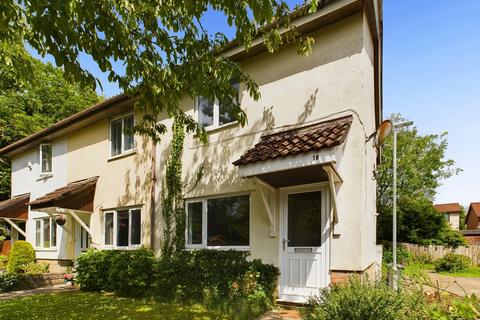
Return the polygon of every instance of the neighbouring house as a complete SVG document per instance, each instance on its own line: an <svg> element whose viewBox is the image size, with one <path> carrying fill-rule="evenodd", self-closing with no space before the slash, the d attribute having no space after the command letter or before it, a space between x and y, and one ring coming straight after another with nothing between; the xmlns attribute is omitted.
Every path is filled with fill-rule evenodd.
<svg viewBox="0 0 480 320"><path fill-rule="evenodd" d="M442 204L435 204L434 206L437 211L444 216L445 219L451 227L451 228L455 230L459 230L460 228L460 217L463 210L459 203L446 203Z"/></svg>
<svg viewBox="0 0 480 320"><path fill-rule="evenodd" d="M480 229L480 202L476 202L470 204L465 220L466 230L476 230Z"/></svg>
<svg viewBox="0 0 480 320"><path fill-rule="evenodd" d="M374 274L378 266L376 240L376 185L374 174L378 154L373 139L367 139L382 120L382 2L375 0L340 0L328 2L314 14L293 19L298 31L315 38L312 55L299 57L294 46L285 44L275 55L267 53L260 38L249 51L234 44L222 53L238 61L259 85L261 97L257 102L251 99L242 85L235 84L241 104L248 117L248 125L241 127L221 102L186 96L182 99L182 109L201 123L207 131L209 143L204 143L194 134L187 134L184 141L182 179L189 187L185 195L186 221L186 249L239 250L250 252L251 256L276 265L281 271L278 288L280 300L303 302L310 295L334 282L345 280L350 274ZM88 246L109 250L126 250L146 246L160 253L162 240L161 190L165 175L165 165L171 146L171 131L157 145L144 136L133 136L124 131L143 115L133 110L131 98L122 94L84 110L50 127L1 149L0 154L12 160L12 196L29 193L26 238L34 245L38 259L54 264L71 264ZM174 120L160 114L158 121L170 128ZM203 168L203 177L196 182L198 168Z"/></svg>

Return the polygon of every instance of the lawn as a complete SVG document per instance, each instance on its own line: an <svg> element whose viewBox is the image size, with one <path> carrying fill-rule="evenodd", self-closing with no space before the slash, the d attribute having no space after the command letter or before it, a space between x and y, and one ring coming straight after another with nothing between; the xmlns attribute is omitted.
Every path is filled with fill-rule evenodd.
<svg viewBox="0 0 480 320"><path fill-rule="evenodd" d="M149 319L202 320L225 319L214 312L209 312L199 305L186 306L182 305L167 303L163 303L148 299L139 299L121 298L113 296L109 294L77 292L65 293L35 295L9 300L0 301L0 319L13 319L17 320L28 319L43 319L47 320L54 319L100 319L104 320L113 319Z"/></svg>
<svg viewBox="0 0 480 320"><path fill-rule="evenodd" d="M428 270L434 270L435 268L433 264L427 264L413 263L406 266L403 273L404 275L412 277ZM475 277L480 278L480 267L472 267L464 271L452 273L448 272L439 272L439 274L450 276L459 277Z"/></svg>

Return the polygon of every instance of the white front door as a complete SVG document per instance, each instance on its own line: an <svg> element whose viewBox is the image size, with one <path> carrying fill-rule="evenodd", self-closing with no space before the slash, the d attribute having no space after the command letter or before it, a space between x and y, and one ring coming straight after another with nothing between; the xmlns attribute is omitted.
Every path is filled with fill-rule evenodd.
<svg viewBox="0 0 480 320"><path fill-rule="evenodd" d="M320 185L312 185L287 188L281 191L281 230L280 245L281 267L280 300L295 302L306 302L308 297L319 293L319 289L327 286L329 281L327 249L328 245L327 210L327 189Z"/></svg>
<svg viewBox="0 0 480 320"><path fill-rule="evenodd" d="M87 231L77 222L75 222L76 228L75 235L76 233L75 242L75 249L76 253L75 258L76 260L80 255L80 254L88 249L90 245L90 237Z"/></svg>

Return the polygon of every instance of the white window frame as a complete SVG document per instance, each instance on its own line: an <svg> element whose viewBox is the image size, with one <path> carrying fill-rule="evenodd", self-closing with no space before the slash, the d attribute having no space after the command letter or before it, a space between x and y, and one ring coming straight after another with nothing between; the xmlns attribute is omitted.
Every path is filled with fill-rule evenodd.
<svg viewBox="0 0 480 320"><path fill-rule="evenodd" d="M185 249L188 250L202 249L225 250L250 251L251 231L251 223L252 209L251 192L239 192L241 193L225 194L205 197L189 199L185 201L185 217L186 221L185 226ZM249 244L242 246L208 246L207 243L208 233L207 227L208 229L208 200L223 198L237 197L238 196L249 196ZM189 244L188 241L189 226L188 223L188 204L193 203L197 203L202 201L202 244Z"/></svg>
<svg viewBox="0 0 480 320"><path fill-rule="evenodd" d="M51 143L41 143L39 147L39 157L40 175L43 176L49 176L53 174L53 144ZM49 172L43 171L43 151L42 151L44 146L50 146L51 148L50 170Z"/></svg>
<svg viewBox="0 0 480 320"><path fill-rule="evenodd" d="M220 119L219 120L220 112L220 105L219 101L216 97L213 102L213 124L208 126L203 127L206 131L210 131L216 129L234 125L238 123L238 119L233 121L228 123L222 124L219 123ZM194 101L195 107L195 117L197 121L198 123L199 121L200 114L199 103L199 97L195 97ZM240 99L240 82L238 82L238 99Z"/></svg>
<svg viewBox="0 0 480 320"><path fill-rule="evenodd" d="M123 250L136 249L142 246L142 237L143 233L142 228L140 223L140 243L138 244L131 244L131 234L132 228L131 230L132 223L131 225L132 217L132 211L138 210L140 213L140 221L142 221L142 207L129 207L127 208L119 208L106 210L103 212L103 216L102 221L103 221L102 234L102 241L104 249ZM129 224L128 235L128 246L117 246L117 237L118 215L118 211L128 211ZM108 213L113 213L113 237L111 245L105 243L105 237L106 215Z"/></svg>
<svg viewBox="0 0 480 320"><path fill-rule="evenodd" d="M35 223L34 229L35 229L34 249L47 250L51 249L55 251L58 245L59 237L59 233L58 231L57 224L54 218L48 217L40 217L42 218L38 218L34 219ZM52 243L52 231L54 227L55 229L56 239L55 246L50 245L50 246L49 247L45 247L44 238L44 225L46 220L48 220L50 224L50 244ZM40 245L38 245L36 237L37 233L37 221L40 221Z"/></svg>
<svg viewBox="0 0 480 320"><path fill-rule="evenodd" d="M117 117L111 119L109 123L109 159L112 159L123 156L127 154L134 153L136 149L136 146L135 135L133 135L133 143L132 148L128 149L124 149L125 145L125 131L124 133L125 125L125 119L128 117L132 116L133 118L133 126L135 126L136 122L135 116L133 112L131 112L127 114L123 114ZM112 148L112 124L115 120L116 121L120 119L122 119L121 138L121 151L119 154L115 155L112 154L113 149Z"/></svg>

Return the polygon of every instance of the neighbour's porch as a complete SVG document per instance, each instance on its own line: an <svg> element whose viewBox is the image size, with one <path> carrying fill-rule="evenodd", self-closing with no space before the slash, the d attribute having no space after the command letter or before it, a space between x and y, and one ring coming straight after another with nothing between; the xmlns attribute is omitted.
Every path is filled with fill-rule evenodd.
<svg viewBox="0 0 480 320"><path fill-rule="evenodd" d="M238 166L238 173L240 177L254 180L261 197L269 223L269 237L278 239L279 263L281 274L279 286L279 299L292 302L305 302L307 297L318 292L320 288L328 286L330 282L330 240L334 232L334 228L338 221L336 193L344 181L337 169L337 163L343 156L343 144L347 138L354 117L347 116L264 136L255 146L247 151L233 164Z"/></svg>
<svg viewBox="0 0 480 320"><path fill-rule="evenodd" d="M45 213L50 217L54 219L55 223L61 227L66 234L65 240L57 242L57 249L61 254L62 259L76 260L77 257L90 246L91 239L90 218L93 211L93 207L96 185L98 177L92 177L81 180L72 182L65 186L57 189L28 203L31 209L36 211Z"/></svg>
<svg viewBox="0 0 480 320"><path fill-rule="evenodd" d="M28 219L28 208L27 204L30 198L30 193L18 195L4 201L0 202L0 223L6 226L10 231L10 235L3 242L0 248L0 255L7 255L16 240L25 240L26 236L26 222Z"/></svg>

